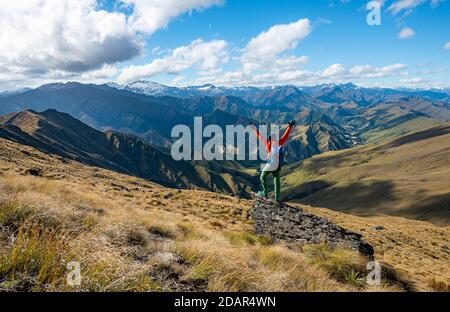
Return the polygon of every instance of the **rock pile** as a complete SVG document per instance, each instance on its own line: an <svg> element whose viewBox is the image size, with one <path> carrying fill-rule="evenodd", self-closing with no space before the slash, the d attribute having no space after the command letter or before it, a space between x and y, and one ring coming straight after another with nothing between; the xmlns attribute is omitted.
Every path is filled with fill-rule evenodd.
<svg viewBox="0 0 450 312"><path fill-rule="evenodd" d="M252 212L252 216L254 221L255 229L257 235L268 235L276 241L283 241L312 244L324 242L328 243L331 247L345 246L353 249L368 257L372 257L374 252L372 246L363 241L361 235L344 229L331 222L326 219L290 206L284 203L275 202L267 199L256 197Z"/></svg>

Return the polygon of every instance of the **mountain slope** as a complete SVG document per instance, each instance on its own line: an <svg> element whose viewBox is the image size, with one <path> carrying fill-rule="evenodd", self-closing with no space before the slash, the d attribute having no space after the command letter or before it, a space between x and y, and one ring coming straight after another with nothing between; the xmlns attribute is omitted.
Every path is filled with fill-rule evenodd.
<svg viewBox="0 0 450 312"><path fill-rule="evenodd" d="M376 145L370 145L339 152L326 153L296 164L291 165L286 168L287 174L283 179L283 183L286 190L286 198L307 204L360 215L370 215L379 214L399 216L432 222L441 225L450 225L450 152L450 123L420 132L413 133L390 142Z"/></svg>
<svg viewBox="0 0 450 312"><path fill-rule="evenodd" d="M245 182L238 179L227 180L216 174L192 163L184 161L174 161L171 155L162 152L137 137L111 131L103 132L98 131L82 123L78 120L65 113L60 113L55 110L48 110L42 113L38 113L34 111L25 111L18 113L13 113L0 118L0 137L8 139L35 147L47 153L51 153L89 165L96 166L149 179L162 185L175 186L183 188L191 188L195 187L233 194L246 194L246 184L252 178L246 177Z"/></svg>
<svg viewBox="0 0 450 312"><path fill-rule="evenodd" d="M350 148L357 144L358 140L354 138L350 132L342 127L325 114L318 111L312 111L298 116L298 125L292 131L292 133L286 145L286 159L289 163L303 160L328 151L332 151Z"/></svg>
<svg viewBox="0 0 450 312"><path fill-rule="evenodd" d="M386 270L380 287L368 287L359 276L365 276L367 260L346 249L329 250L322 245L306 245L290 248L255 235L252 222L246 218L252 203L246 200L203 191L169 189L142 179L84 165L74 161L65 161L54 155L45 154L31 147L0 138L0 290L5 291L288 291L360 291L443 290L448 280L448 253L442 248L448 236L448 229L436 227L426 223L397 218L367 219L322 209L300 206L307 212L321 215L361 234L375 249L375 257ZM74 288L67 284L67 272L61 263L82 262L82 284ZM386 230L381 232L369 229L376 225L383 226Z"/></svg>
<svg viewBox="0 0 450 312"><path fill-rule="evenodd" d="M400 137L409 133L420 131L445 123L444 121L434 118L429 117L427 114L416 111L400 101L395 102L383 103L373 107L364 112L364 116L366 123L360 127L360 131L365 142L372 143L387 141Z"/></svg>
<svg viewBox="0 0 450 312"><path fill-rule="evenodd" d="M248 201L206 192L168 189L147 181L101 169L88 167L72 161L66 163L29 147L0 139L0 290L5 291L232 291L358 291L357 287L333 277L317 264L312 264L306 253L300 253L256 236L246 215L251 205ZM68 286L65 264L74 261L82 265L82 284L75 287ZM342 250L347 256L342 262L354 269L364 260L348 251ZM26 168L40 168L40 176L27 175ZM271 258L283 259L283 266L278 261ZM386 285L383 289L396 289Z"/></svg>

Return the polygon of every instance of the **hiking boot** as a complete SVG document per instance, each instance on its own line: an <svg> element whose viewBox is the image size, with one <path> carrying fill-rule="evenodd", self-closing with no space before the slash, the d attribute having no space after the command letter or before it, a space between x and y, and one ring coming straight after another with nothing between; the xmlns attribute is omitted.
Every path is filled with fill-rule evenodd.
<svg viewBox="0 0 450 312"><path fill-rule="evenodd" d="M261 191L256 194L259 196L265 198L267 198L267 195L262 191Z"/></svg>

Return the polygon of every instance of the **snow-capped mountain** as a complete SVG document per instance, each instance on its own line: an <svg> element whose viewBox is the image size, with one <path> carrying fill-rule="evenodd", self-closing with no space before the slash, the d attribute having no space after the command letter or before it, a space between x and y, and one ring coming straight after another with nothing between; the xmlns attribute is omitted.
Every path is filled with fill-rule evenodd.
<svg viewBox="0 0 450 312"><path fill-rule="evenodd" d="M161 97L164 96L169 96L183 98L191 97L196 96L220 96L226 94L226 89L222 88L219 88L209 84L200 86L178 87L171 87L155 82L143 80L133 82L123 85L119 85L115 83L109 83L108 86L123 90L125 90L136 93L151 96Z"/></svg>
<svg viewBox="0 0 450 312"><path fill-rule="evenodd" d="M150 81L143 80L139 80L124 85L120 85L115 83L109 83L108 85L115 88L141 94L152 96L163 96L170 95L171 91L176 91L177 88L165 86L165 85Z"/></svg>
<svg viewBox="0 0 450 312"><path fill-rule="evenodd" d="M122 85L113 82L106 84L109 86L118 89L130 91L135 93L158 97L165 96L170 96L184 98L199 96L226 96L247 97L257 93L278 89L291 88L290 86L268 87L254 87L250 86L232 87L218 87L211 84L207 84L198 86L176 87L171 87L155 82L143 80L137 81Z"/></svg>

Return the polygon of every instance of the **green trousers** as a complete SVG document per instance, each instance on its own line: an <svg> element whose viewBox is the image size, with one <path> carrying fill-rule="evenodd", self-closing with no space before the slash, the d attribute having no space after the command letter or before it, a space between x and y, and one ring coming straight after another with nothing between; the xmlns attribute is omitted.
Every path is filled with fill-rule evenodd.
<svg viewBox="0 0 450 312"><path fill-rule="evenodd" d="M281 190L280 179L280 170L279 170L271 172L272 171L262 171L260 178L261 183L262 185L264 196L265 196L267 197L268 193L268 189L267 178L271 173L274 177L275 200L279 201L280 197Z"/></svg>

